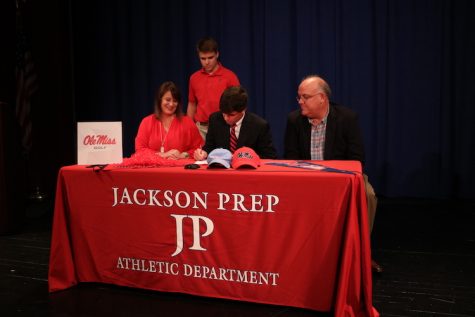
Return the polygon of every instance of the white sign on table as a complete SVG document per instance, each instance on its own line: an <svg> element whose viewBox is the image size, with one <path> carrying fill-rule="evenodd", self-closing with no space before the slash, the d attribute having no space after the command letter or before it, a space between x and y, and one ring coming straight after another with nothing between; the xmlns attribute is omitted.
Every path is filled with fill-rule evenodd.
<svg viewBox="0 0 475 317"><path fill-rule="evenodd" d="M77 165L96 165L116 163L121 163L123 159L122 134L122 122L119 121L115 122L77 122Z"/></svg>

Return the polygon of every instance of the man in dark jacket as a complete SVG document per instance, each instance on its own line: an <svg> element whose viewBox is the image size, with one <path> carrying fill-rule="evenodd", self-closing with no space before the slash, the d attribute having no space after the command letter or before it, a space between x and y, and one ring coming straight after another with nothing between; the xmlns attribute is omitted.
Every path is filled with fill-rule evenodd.
<svg viewBox="0 0 475 317"><path fill-rule="evenodd" d="M318 160L359 160L364 166L364 147L357 114L350 109L330 102L331 89L324 79L316 75L311 75L304 78L298 88L297 100L301 108L289 114L286 128L284 148L284 158L289 159ZM365 185L368 207L368 215L371 233L376 212L377 200L374 190L364 174ZM372 265L374 271L381 272L383 268L373 261Z"/></svg>
<svg viewBox="0 0 475 317"><path fill-rule="evenodd" d="M241 147L248 147L253 149L261 159L274 159L277 157L275 149L273 145L271 133L269 125L266 120L253 113L247 111L248 96L246 90L241 86L233 86L225 89L220 99L220 111L213 113L209 119L209 127L205 143L202 149L197 149L194 154L195 160L204 160L209 152L217 148L222 148L230 150L232 152Z"/></svg>

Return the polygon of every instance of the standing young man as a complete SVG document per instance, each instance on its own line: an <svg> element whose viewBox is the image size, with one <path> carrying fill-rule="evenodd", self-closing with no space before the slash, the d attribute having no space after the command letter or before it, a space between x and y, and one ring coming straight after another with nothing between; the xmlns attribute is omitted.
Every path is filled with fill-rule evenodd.
<svg viewBox="0 0 475 317"><path fill-rule="evenodd" d="M189 93L188 100L187 115L194 120L204 140L205 139L208 128L209 115L219 110L219 102L222 92L228 87L240 85L238 78L232 71L226 68L218 61L219 55L218 44L213 38L207 37L200 40L197 45L197 51L202 68L191 75L189 82Z"/></svg>

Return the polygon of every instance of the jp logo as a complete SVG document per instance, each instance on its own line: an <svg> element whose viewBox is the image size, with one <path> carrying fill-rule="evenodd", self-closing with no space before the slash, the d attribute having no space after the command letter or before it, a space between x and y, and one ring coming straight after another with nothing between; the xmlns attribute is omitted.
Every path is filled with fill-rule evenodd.
<svg viewBox="0 0 475 317"><path fill-rule="evenodd" d="M188 249L193 250L206 251L206 249L201 246L200 241L201 237L205 237L209 235L213 232L214 228L214 224L209 218L202 216L195 216L179 215L171 214L171 216L175 218L176 222L176 234L177 238L176 249L172 256L172 257L178 255L183 249L183 218L192 218L193 240L193 245ZM206 229L204 233L200 235L200 219L204 222Z"/></svg>

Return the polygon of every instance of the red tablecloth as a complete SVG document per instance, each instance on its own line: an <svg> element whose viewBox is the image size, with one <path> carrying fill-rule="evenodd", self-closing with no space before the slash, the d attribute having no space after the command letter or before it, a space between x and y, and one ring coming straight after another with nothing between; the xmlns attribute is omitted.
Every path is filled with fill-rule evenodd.
<svg viewBox="0 0 475 317"><path fill-rule="evenodd" d="M96 172L83 166L62 167L58 177L49 271L49 290L53 292L71 287L79 282L100 282L139 288L306 308L321 311L333 311L336 316L379 316L372 306L372 285L370 247L364 186L360 163L351 161L332 161L316 162L339 170L324 171L267 164L291 161L264 161L262 166L256 170L230 170L208 169L188 170L178 167L130 169L118 168ZM340 169L356 173L339 173Z"/></svg>

